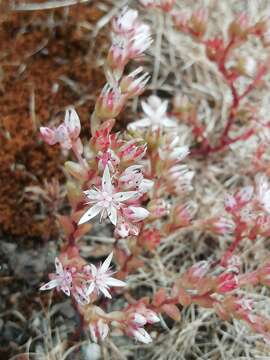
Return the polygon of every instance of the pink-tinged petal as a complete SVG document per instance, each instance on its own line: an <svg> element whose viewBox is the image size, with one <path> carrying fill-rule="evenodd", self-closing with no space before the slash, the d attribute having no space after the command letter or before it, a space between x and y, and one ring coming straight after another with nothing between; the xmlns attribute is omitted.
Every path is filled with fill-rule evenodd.
<svg viewBox="0 0 270 360"><path fill-rule="evenodd" d="M113 252L111 252L107 258L105 260L99 270L101 271L99 272L105 273L109 268L112 260L113 254Z"/></svg>
<svg viewBox="0 0 270 360"><path fill-rule="evenodd" d="M49 282L45 284L41 287L40 288L41 291L48 290L50 290L54 288L59 286L61 282L62 281L58 279L54 279Z"/></svg>
<svg viewBox="0 0 270 360"><path fill-rule="evenodd" d="M149 211L141 207L128 206L130 207L126 208L124 213L127 218L135 222L137 222L141 221L150 215Z"/></svg>
<svg viewBox="0 0 270 360"><path fill-rule="evenodd" d="M56 273L59 275L63 275L64 271L63 273L63 267L58 257L55 258L55 263Z"/></svg>
<svg viewBox="0 0 270 360"><path fill-rule="evenodd" d="M113 197L115 201L119 201L120 202L125 201L129 199L134 198L138 195L138 192L134 191L128 191L126 192L119 192L114 194Z"/></svg>
<svg viewBox="0 0 270 360"><path fill-rule="evenodd" d="M151 324L158 322L160 322L160 320L156 313L154 311L150 310L146 310L145 314L146 316L147 322Z"/></svg>
<svg viewBox="0 0 270 360"><path fill-rule="evenodd" d="M114 226L116 226L117 220L117 209L113 206L112 205L108 211L108 216L111 222Z"/></svg>
<svg viewBox="0 0 270 360"><path fill-rule="evenodd" d="M116 287L123 287L127 285L126 283L120 280L110 277L109 276L106 280L106 285Z"/></svg>
<svg viewBox="0 0 270 360"><path fill-rule="evenodd" d="M40 127L40 132L43 139L47 144L52 145L56 144L57 142L55 135L55 130L51 129L47 127Z"/></svg>
<svg viewBox="0 0 270 360"><path fill-rule="evenodd" d="M90 220L96 216L102 211L102 207L99 206L99 205L95 205L93 206L87 210L85 214L81 217L78 223L78 225L80 225Z"/></svg>
<svg viewBox="0 0 270 360"><path fill-rule="evenodd" d="M112 297L107 289L103 286L102 285L99 289L103 294L104 296L111 299Z"/></svg>
<svg viewBox="0 0 270 360"><path fill-rule="evenodd" d="M112 194L112 186L110 173L108 165L106 165L103 175L102 180L102 190L107 193L110 194Z"/></svg>

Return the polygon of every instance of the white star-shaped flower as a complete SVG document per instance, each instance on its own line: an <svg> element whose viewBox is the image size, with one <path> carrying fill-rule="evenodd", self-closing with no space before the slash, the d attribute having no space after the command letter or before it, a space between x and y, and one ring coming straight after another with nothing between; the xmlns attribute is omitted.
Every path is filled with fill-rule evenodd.
<svg viewBox="0 0 270 360"><path fill-rule="evenodd" d="M148 128L157 129L163 127L174 128L178 125L174 119L168 117L167 113L168 101L162 101L158 96L153 95L148 98L148 102L142 101L142 108L144 112L145 117L128 125L129 130L136 130L142 128Z"/></svg>
<svg viewBox="0 0 270 360"><path fill-rule="evenodd" d="M72 282L72 273L64 269L59 259L56 256L55 261L56 274L51 275L52 280L45 284L39 289L42 290L48 290L52 289L56 287L63 291L67 296L70 296L70 290Z"/></svg>
<svg viewBox="0 0 270 360"><path fill-rule="evenodd" d="M89 200L88 204L92 204L92 205L81 218L78 223L79 225L85 223L99 214L101 214L101 218L108 216L112 224L116 226L117 222L117 212L120 208L123 202L129 199L133 198L137 196L138 192L134 191L116 192L112 184L111 179L109 168L110 167L106 166L103 174L102 181L102 186L101 190L97 189L91 189L85 192Z"/></svg>
<svg viewBox="0 0 270 360"><path fill-rule="evenodd" d="M111 298L109 291L108 291L110 287L121 287L126 286L126 283L120 280L116 279L110 276L114 273L109 269L113 254L112 252L98 269L95 265L91 264L87 266L85 270L91 272L92 279L88 281L89 286L86 292L88 296L94 292L94 291L98 293L101 292L106 298Z"/></svg>

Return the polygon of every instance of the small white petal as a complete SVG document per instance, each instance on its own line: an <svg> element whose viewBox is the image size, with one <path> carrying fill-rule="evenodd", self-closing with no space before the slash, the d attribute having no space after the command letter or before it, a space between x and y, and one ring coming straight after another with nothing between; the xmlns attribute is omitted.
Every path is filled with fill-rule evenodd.
<svg viewBox="0 0 270 360"><path fill-rule="evenodd" d="M78 225L80 225L90 220L96 216L102 211L102 207L96 204L97 205L95 205L88 209L85 213L80 219L78 223Z"/></svg>
<svg viewBox="0 0 270 360"><path fill-rule="evenodd" d="M87 296L91 295L95 288L95 283L93 282L92 281L86 290L86 294Z"/></svg>
<svg viewBox="0 0 270 360"><path fill-rule="evenodd" d="M100 319L98 322L98 327L100 336L102 341L107 337L109 330L109 326Z"/></svg>
<svg viewBox="0 0 270 360"><path fill-rule="evenodd" d="M45 284L41 287L40 288L41 291L48 290L50 290L54 288L59 286L61 282L62 281L58 279L54 279L49 282Z"/></svg>
<svg viewBox="0 0 270 360"><path fill-rule="evenodd" d="M105 287L101 286L99 289L103 294L104 296L111 299L112 297L108 291Z"/></svg>
<svg viewBox="0 0 270 360"><path fill-rule="evenodd" d="M100 192L96 190L92 189L89 190L85 191L84 190L84 194L91 200L98 200L100 197Z"/></svg>
<svg viewBox="0 0 270 360"><path fill-rule="evenodd" d="M150 119L146 118L144 118L142 119L129 124L128 127L128 129L132 130L136 130L136 128L142 128L151 126L151 122Z"/></svg>
<svg viewBox="0 0 270 360"><path fill-rule="evenodd" d="M113 277L108 277L106 280L106 285L116 287L123 287L127 285L126 283L118 279L112 278Z"/></svg>
<svg viewBox="0 0 270 360"><path fill-rule="evenodd" d="M112 207L111 205L110 210L106 211L108 212L108 216L111 222L115 227L117 223L117 210L113 205Z"/></svg>
<svg viewBox="0 0 270 360"><path fill-rule="evenodd" d="M60 285L61 290L68 296L70 296L70 290L68 286L66 285Z"/></svg>
<svg viewBox="0 0 270 360"><path fill-rule="evenodd" d="M138 193L135 191L126 191L128 192L123 192L115 193L113 196L114 200L121 202L129 199L134 198L136 197Z"/></svg>
<svg viewBox="0 0 270 360"><path fill-rule="evenodd" d="M110 194L112 193L112 186L110 173L108 165L106 165L103 175L102 180L102 190L107 193Z"/></svg>
<svg viewBox="0 0 270 360"><path fill-rule="evenodd" d="M93 342L97 343L98 341L96 334L96 324L90 324L90 326L89 326L91 338Z"/></svg>
<svg viewBox="0 0 270 360"><path fill-rule="evenodd" d="M141 328L138 329L133 332L133 334L135 338L143 343L147 344L152 342L152 340L150 336L145 329Z"/></svg>
<svg viewBox="0 0 270 360"><path fill-rule="evenodd" d="M64 274L63 273L63 267L58 257L55 258L55 263L56 273L60 275Z"/></svg>
<svg viewBox="0 0 270 360"><path fill-rule="evenodd" d="M98 272L98 270L95 265L91 264L90 263L91 268L91 272L93 277L97 277L96 276Z"/></svg>
<svg viewBox="0 0 270 360"><path fill-rule="evenodd" d="M106 272L108 270L113 256L113 252L111 252L107 258L105 260L102 265L100 269L101 272Z"/></svg>

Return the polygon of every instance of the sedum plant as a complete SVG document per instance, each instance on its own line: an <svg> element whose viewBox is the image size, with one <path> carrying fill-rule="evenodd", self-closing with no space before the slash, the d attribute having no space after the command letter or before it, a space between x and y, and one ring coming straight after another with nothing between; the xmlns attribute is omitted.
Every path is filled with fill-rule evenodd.
<svg viewBox="0 0 270 360"><path fill-rule="evenodd" d="M144 91L150 78L141 65L133 70L129 69L137 62L142 63L144 54L152 43L150 26L141 21L136 10L125 8L112 20L111 29L112 39L105 66L106 83L97 99L90 123L91 131L90 141L84 144L80 138L81 125L79 117L74 108L67 108L64 122L56 128L41 127L40 132L45 142L53 146L57 144L66 152L71 150L73 159L65 162L65 169L70 179L67 184L67 193L71 210L69 215L59 215L58 219L64 231L65 240L55 261L55 272L49 275L50 281L42 286L41 290L55 289L72 298L72 302L80 316L84 330L89 331L93 342L103 341L108 335L126 335L146 344L152 341L149 330L155 328L158 334L163 331L164 317L180 322L182 310L194 304L203 308L212 308L223 321L234 319L242 320L268 342L270 331L270 320L254 311L254 302L243 294L242 287L270 286L270 263L259 264L256 270L243 270L239 256L239 246L246 238L251 241L270 236L270 187L267 177L267 162L264 157L269 136L269 124L257 119L251 109L249 123L239 130L237 119L241 116L242 106L255 87L259 86L268 70L268 59L259 64L252 58L236 59L231 66L235 50L254 37L266 47L270 41L266 19L252 25L246 15L240 13L229 26L226 40L219 35L207 39L207 12L201 9L189 14L175 8L175 1L148 1L140 0L141 4L151 12L159 11L171 17L176 29L204 47L206 56L216 67L231 93L232 101L225 126L217 138L213 139L199 119L195 109L187 98L175 96L172 106L165 100L155 94L141 101L142 115L117 132L113 130L119 114L124 111L127 102L140 96ZM252 183L239 189L234 193L226 194L222 210L218 213L201 218L196 217L198 205L192 195L194 172L186 163L186 158L209 157L223 151L228 151L231 144L247 140L255 136L262 139L254 153L253 162L258 172ZM209 232L232 240L220 258L211 257L195 263L177 276L170 289L161 287L149 294L133 294L129 286L129 277L140 268L145 268L144 257L154 256L160 244L184 229ZM87 262L80 254L80 239L91 230L93 222L104 222L113 228L114 240L107 258L99 265ZM190 147L186 145L178 130L181 123L187 123L193 138ZM237 82L242 76L250 80L247 87L240 92ZM110 265L114 258L115 271ZM235 130L241 131L235 136Z"/></svg>

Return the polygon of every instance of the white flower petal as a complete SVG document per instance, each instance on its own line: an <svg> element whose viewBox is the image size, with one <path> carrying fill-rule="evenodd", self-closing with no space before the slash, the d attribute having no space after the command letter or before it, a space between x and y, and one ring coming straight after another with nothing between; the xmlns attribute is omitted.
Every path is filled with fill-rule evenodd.
<svg viewBox="0 0 270 360"><path fill-rule="evenodd" d="M70 296L70 290L68 286L66 285L60 285L61 290L68 296Z"/></svg>
<svg viewBox="0 0 270 360"><path fill-rule="evenodd" d="M110 173L108 165L106 165L103 175L102 180L102 190L107 193L110 194L112 194L112 186Z"/></svg>
<svg viewBox="0 0 270 360"><path fill-rule="evenodd" d="M105 260L99 270L102 272L104 272L104 273L109 269L111 261L113 256L113 252L111 252L107 258Z"/></svg>
<svg viewBox="0 0 270 360"><path fill-rule="evenodd" d="M109 276L106 280L106 284L109 286L118 287L123 287L127 285L126 283L120 280L110 277Z"/></svg>
<svg viewBox="0 0 270 360"><path fill-rule="evenodd" d="M141 342L147 344L152 342L152 340L150 336L145 329L141 328L138 329L133 332L134 337Z"/></svg>
<svg viewBox="0 0 270 360"><path fill-rule="evenodd" d="M112 297L109 292L106 288L106 287L103 286L98 289L103 293L104 296L111 299Z"/></svg>
<svg viewBox="0 0 270 360"><path fill-rule="evenodd" d="M114 200L118 201L120 202L125 201L129 199L134 198L137 196L138 192L134 191L128 191L126 192L119 192L114 194L113 196Z"/></svg>
<svg viewBox="0 0 270 360"><path fill-rule="evenodd" d="M55 258L55 263L56 273L60 275L63 275L63 267L58 257Z"/></svg>
<svg viewBox="0 0 270 360"><path fill-rule="evenodd" d="M91 200L98 200L100 197L100 192L96 190L92 189L88 189L90 190L84 191L84 194Z"/></svg>
<svg viewBox="0 0 270 360"><path fill-rule="evenodd" d="M78 223L78 225L80 225L90 220L96 216L102 211L102 207L96 204L97 205L95 205L88 209L85 213L80 219Z"/></svg>
<svg viewBox="0 0 270 360"><path fill-rule="evenodd" d="M96 334L96 324L90 324L90 326L89 326L91 338L93 342L97 343L98 341Z"/></svg>
<svg viewBox="0 0 270 360"><path fill-rule="evenodd" d="M161 125L164 125L166 127L176 127L177 125L177 123L173 120L167 117L165 117L162 122Z"/></svg>
<svg viewBox="0 0 270 360"><path fill-rule="evenodd" d="M97 277L96 276L98 272L98 270L95 265L91 264L90 263L91 268L91 272L93 277Z"/></svg>
<svg viewBox="0 0 270 360"><path fill-rule="evenodd" d="M46 290L50 290L54 288L59 286L61 282L61 280L59 279L54 279L49 282L40 287L41 292L42 291Z"/></svg>
<svg viewBox="0 0 270 360"><path fill-rule="evenodd" d="M142 128L151 126L151 120L147 118L144 118L142 119L129 124L128 127L128 129L132 130L136 130L136 128Z"/></svg>
<svg viewBox="0 0 270 360"><path fill-rule="evenodd" d="M143 110L146 115L151 118L155 116L155 112L153 111L153 107L146 102L144 101L142 101L141 104Z"/></svg>
<svg viewBox="0 0 270 360"><path fill-rule="evenodd" d="M114 226L116 226L117 220L117 209L113 206L111 206L109 210L106 212L108 212L108 216L111 222Z"/></svg>
<svg viewBox="0 0 270 360"><path fill-rule="evenodd" d="M86 290L86 294L87 296L91 295L95 288L95 282L91 282L87 289Z"/></svg>
<svg viewBox="0 0 270 360"><path fill-rule="evenodd" d="M109 330L109 326L100 319L99 318L98 324L98 328L101 339L102 340L103 340L107 337Z"/></svg>

